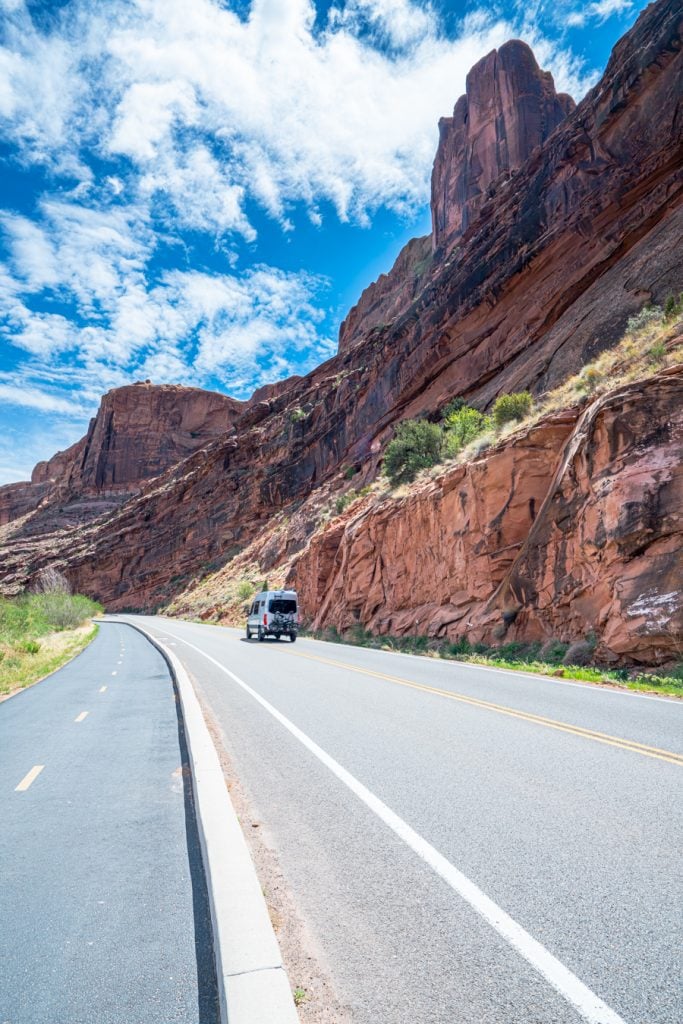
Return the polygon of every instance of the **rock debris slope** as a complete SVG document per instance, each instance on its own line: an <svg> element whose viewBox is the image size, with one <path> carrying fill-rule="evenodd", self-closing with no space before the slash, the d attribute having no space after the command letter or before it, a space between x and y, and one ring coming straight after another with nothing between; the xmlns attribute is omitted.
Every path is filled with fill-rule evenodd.
<svg viewBox="0 0 683 1024"><path fill-rule="evenodd" d="M663 608L672 622L680 569L680 514L676 410L680 408L680 375L673 371L606 398L582 413L570 409L399 502L388 501L321 530L317 517L321 498L342 485L346 467L356 468L360 482L373 480L397 420L434 412L456 395L484 410L501 393L528 388L538 395L558 384L621 336L629 315L682 289L683 206L681 8L672 0L660 0L647 8L615 48L600 83L575 107L538 67L526 44L514 41L481 60L467 77L467 93L442 125L433 178L433 235L409 242L390 271L366 290L341 327L338 355L308 375L262 389L248 404L216 405L208 437L183 426L162 429L136 469L127 457L84 460L83 442L60 458L46 496L42 469L30 493L0 489L0 507L20 513L3 530L0 567L4 589L18 589L48 562L63 568L75 585L114 608L163 606L208 570L222 567L225 582L248 550L272 568L298 560L291 571L317 624L359 621L381 630L414 630L416 618L431 633L581 636L590 623L614 657L658 660L667 655ZM132 491L102 515L85 517L77 533L64 529L62 508L94 493L119 498L128 485Z"/></svg>

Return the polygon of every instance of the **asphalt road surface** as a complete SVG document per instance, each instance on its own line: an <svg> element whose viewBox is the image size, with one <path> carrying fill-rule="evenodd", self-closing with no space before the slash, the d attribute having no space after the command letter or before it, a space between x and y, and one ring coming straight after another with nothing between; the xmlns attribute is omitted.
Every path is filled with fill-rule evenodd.
<svg viewBox="0 0 683 1024"><path fill-rule="evenodd" d="M241 631L142 616L136 620L170 645L189 671L222 730L222 738L252 807L276 852L296 902L333 975L339 995L358 1024L558 1024L581 1021L636 1024L673 1024L683 1019L680 982L683 706L676 702L485 669L316 642L247 642Z"/></svg>
<svg viewBox="0 0 683 1024"><path fill-rule="evenodd" d="M173 688L165 662L148 641L129 627L104 623L92 644L74 661L44 681L0 704L0 1023L5 1024L216 1024L216 998L208 904L184 762L184 740L179 731Z"/></svg>

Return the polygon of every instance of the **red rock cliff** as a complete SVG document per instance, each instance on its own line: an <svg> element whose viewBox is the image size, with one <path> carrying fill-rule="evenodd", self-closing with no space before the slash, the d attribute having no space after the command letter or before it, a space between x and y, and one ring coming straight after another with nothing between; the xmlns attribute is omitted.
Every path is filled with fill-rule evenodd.
<svg viewBox="0 0 683 1024"><path fill-rule="evenodd" d="M346 465L356 467L363 483L378 473L383 448L400 418L433 412L456 394L484 408L501 392L529 388L539 392L562 380L622 333L627 319L650 299L659 302L681 288L683 215L681 69L681 9L673 0L651 4L614 52L602 80L511 177L481 203L477 216L453 245L423 256L420 247L405 256L411 277L402 290L398 270L384 296L367 293L340 354L307 376L266 392L236 415L234 430L219 436L139 488L139 492L106 518L79 530L57 528L46 512L42 535L36 525L16 530L0 548L0 571L5 589L19 589L46 563L65 570L76 587L103 600L111 608L164 605L208 564L225 564L256 541L265 548L279 511L291 515L321 488L333 488ZM514 473L544 474L543 489L520 498L541 502L552 467L526 451ZM488 601L512 564L500 553L488 560ZM290 556L301 542L294 533L283 540L282 547ZM529 532L529 511L515 526ZM381 562L373 593L383 587ZM406 555L410 556L410 534L405 534ZM477 579L485 586L484 561ZM510 550L524 541L516 534ZM526 629L536 629L531 612Z"/></svg>
<svg viewBox="0 0 683 1024"><path fill-rule="evenodd" d="M575 105L571 96L556 93L552 74L540 70L531 49L522 41L512 40L483 58L471 69L466 80L466 94L457 101L452 116L439 121L439 143L432 175L432 244L435 249L462 234L476 218L490 188L522 166L536 148L544 142Z"/></svg>
<svg viewBox="0 0 683 1024"><path fill-rule="evenodd" d="M226 433L245 405L222 394L176 385L153 385L149 383L138 383L110 391L103 396L97 415L91 421L86 436L66 450L35 466L30 482L0 487L0 526L42 504L47 506L78 501L84 514L83 498L123 500L129 494L136 493L142 483L160 474L211 440ZM96 502L89 511L99 510Z"/></svg>

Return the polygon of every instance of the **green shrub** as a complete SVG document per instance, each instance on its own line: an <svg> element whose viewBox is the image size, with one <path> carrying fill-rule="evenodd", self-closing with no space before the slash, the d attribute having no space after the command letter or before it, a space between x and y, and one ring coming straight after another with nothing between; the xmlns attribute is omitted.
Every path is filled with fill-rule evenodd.
<svg viewBox="0 0 683 1024"><path fill-rule="evenodd" d="M664 307L664 319L668 321L673 319L679 315L683 310L683 292L677 297L672 294L667 297Z"/></svg>
<svg viewBox="0 0 683 1024"><path fill-rule="evenodd" d="M80 625L93 615L101 610L100 606L83 595L72 595L62 592L55 591L36 595L35 600L37 605L49 626L57 630L74 628Z"/></svg>
<svg viewBox="0 0 683 1024"><path fill-rule="evenodd" d="M590 366L585 369L581 375L578 385L581 389L591 393L597 388L602 381L602 375L597 368Z"/></svg>
<svg viewBox="0 0 683 1024"><path fill-rule="evenodd" d="M539 650L538 655L539 660L546 663L559 665L562 661L568 649L568 644L555 639L549 639L542 644Z"/></svg>
<svg viewBox="0 0 683 1024"><path fill-rule="evenodd" d="M444 422L444 439L443 443L444 453L450 456L454 456L468 444L485 431L491 428L491 418L471 407L463 406L459 410L450 412Z"/></svg>
<svg viewBox="0 0 683 1024"><path fill-rule="evenodd" d="M637 332L662 320L663 313L659 306L651 305L647 305L636 314L628 319L627 324L627 332Z"/></svg>
<svg viewBox="0 0 683 1024"><path fill-rule="evenodd" d="M40 651L41 647L40 643L34 640L26 640L19 644L19 648L24 652L30 654L36 654Z"/></svg>
<svg viewBox="0 0 683 1024"><path fill-rule="evenodd" d="M394 438L387 446L384 458L384 471L392 486L413 481L419 471L437 464L441 458L442 446L442 432L438 425L430 423L425 420L407 420L398 425Z"/></svg>
<svg viewBox="0 0 683 1024"><path fill-rule="evenodd" d="M495 427L498 429L510 422L522 421L530 413L533 403L532 395L527 391L500 396L495 402L492 411L492 416Z"/></svg>
<svg viewBox="0 0 683 1024"><path fill-rule="evenodd" d="M666 345L662 342L657 342L650 347L648 355L648 358L650 362L657 364L662 362L666 355Z"/></svg>
<svg viewBox="0 0 683 1024"><path fill-rule="evenodd" d="M289 418L292 423L296 423L304 421L307 417L307 414L302 408L298 407L289 412Z"/></svg>
<svg viewBox="0 0 683 1024"><path fill-rule="evenodd" d="M237 594L240 600L246 600L252 596L254 592L254 586L249 580L243 580L238 584Z"/></svg>
<svg viewBox="0 0 683 1024"><path fill-rule="evenodd" d="M347 480L352 479L355 474L359 471L355 465L350 465L345 468L343 476Z"/></svg>
<svg viewBox="0 0 683 1024"><path fill-rule="evenodd" d="M442 421L446 420L453 414L458 412L465 407L465 401L461 398L455 398L448 402L440 411L440 417Z"/></svg>

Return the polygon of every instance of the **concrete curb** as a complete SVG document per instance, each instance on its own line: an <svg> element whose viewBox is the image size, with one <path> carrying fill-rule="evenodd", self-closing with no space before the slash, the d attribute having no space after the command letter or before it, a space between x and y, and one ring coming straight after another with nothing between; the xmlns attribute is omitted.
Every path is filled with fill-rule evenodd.
<svg viewBox="0 0 683 1024"><path fill-rule="evenodd" d="M216 749L208 730L194 688L186 671L175 654L143 628L124 619L107 619L136 629L162 654L174 679L179 696L190 762L198 828L211 911L221 1024L300 1024L290 985L251 856L230 798Z"/></svg>

